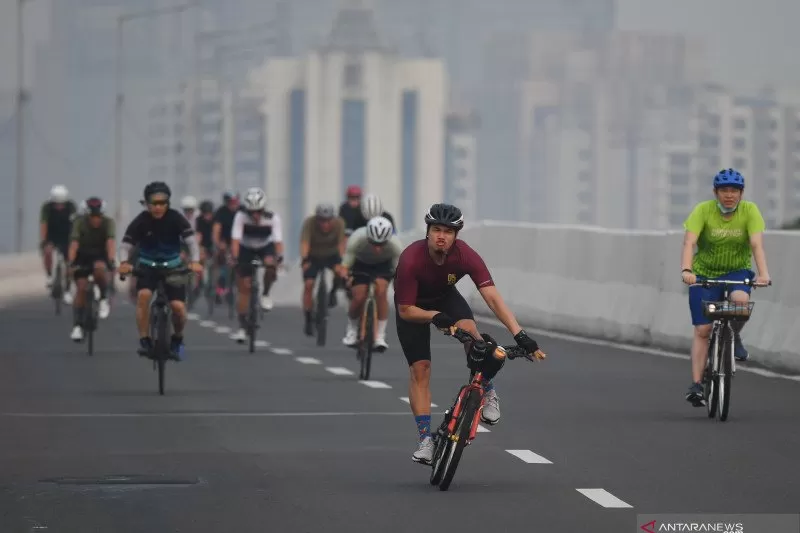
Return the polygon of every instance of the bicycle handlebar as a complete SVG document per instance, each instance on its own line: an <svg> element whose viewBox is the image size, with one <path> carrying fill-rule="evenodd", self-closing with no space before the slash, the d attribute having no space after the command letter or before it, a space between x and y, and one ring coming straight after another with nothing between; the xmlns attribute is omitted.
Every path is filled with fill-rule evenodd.
<svg viewBox="0 0 800 533"><path fill-rule="evenodd" d="M142 273L146 271L142 268L137 266L128 274L120 274L119 277L120 281L125 281L127 276L132 275L137 277L141 277ZM175 269L170 269L169 272L172 275L180 275L189 273L192 270L185 266ZM154 270L158 270L157 266Z"/></svg>
<svg viewBox="0 0 800 533"><path fill-rule="evenodd" d="M697 280L697 282L688 286L700 286L707 288L714 286L726 286L745 285L751 287L766 287L772 285L772 280L765 284L763 283L758 283L753 279L747 278L743 280Z"/></svg>
<svg viewBox="0 0 800 533"><path fill-rule="evenodd" d="M443 331L444 334L450 336L463 343L472 342L474 351L478 353L485 352L489 344L484 339L476 339L470 332L454 326L448 331ZM505 352L505 356L509 359L514 359L523 357L531 361L535 359L534 355L529 353L523 348L517 345L504 345L506 346L497 345Z"/></svg>

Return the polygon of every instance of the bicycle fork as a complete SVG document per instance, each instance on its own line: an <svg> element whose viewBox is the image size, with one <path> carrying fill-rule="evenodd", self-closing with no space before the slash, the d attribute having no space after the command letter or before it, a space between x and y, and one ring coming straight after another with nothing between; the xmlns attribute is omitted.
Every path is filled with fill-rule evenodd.
<svg viewBox="0 0 800 533"><path fill-rule="evenodd" d="M458 436L455 432L458 419L463 409L463 403L469 395L470 391L476 390L480 396L480 402L478 407L471 422L468 440L466 444L468 445L473 441L476 436L483 404L484 391L482 387L471 384L462 387L453 406L445 411L445 416L441 426L437 431L437 434L442 437L446 437L454 441L458 441Z"/></svg>

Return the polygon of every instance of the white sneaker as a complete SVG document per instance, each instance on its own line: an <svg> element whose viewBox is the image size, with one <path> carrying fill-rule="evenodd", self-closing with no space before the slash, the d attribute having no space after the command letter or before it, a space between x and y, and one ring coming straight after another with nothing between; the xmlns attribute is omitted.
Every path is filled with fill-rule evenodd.
<svg viewBox="0 0 800 533"><path fill-rule="evenodd" d="M83 340L83 331L81 326L74 326L74 327L71 333L71 340L76 341L74 342L79 342Z"/></svg>
<svg viewBox="0 0 800 533"><path fill-rule="evenodd" d="M101 298L101 291L99 286L95 285L94 288L94 297L96 301L99 301Z"/></svg>
<svg viewBox="0 0 800 533"><path fill-rule="evenodd" d="M54 283L54 277L51 275L48 276L46 273L46 287L47 289L51 289Z"/></svg>
<svg viewBox="0 0 800 533"><path fill-rule="evenodd" d="M355 346L358 342L358 334L355 328L352 327L350 323L347 324L345 337L342 340L343 344L349 347Z"/></svg>
<svg viewBox="0 0 800 533"><path fill-rule="evenodd" d="M429 435L419 442L417 449L411 457L414 462L430 465L432 461L435 447L433 443L432 439Z"/></svg>
<svg viewBox="0 0 800 533"><path fill-rule="evenodd" d="M109 302L105 299L99 300L98 309L98 317L101 319L107 319L110 314L110 307Z"/></svg>
<svg viewBox="0 0 800 533"><path fill-rule="evenodd" d="M247 339L247 333L244 328L241 328L234 333L230 335L230 338L238 343L244 343Z"/></svg>
<svg viewBox="0 0 800 533"><path fill-rule="evenodd" d="M262 296L260 301L262 309L268 311L273 309L274 305L274 304L272 300L269 296L263 295L265 296Z"/></svg>
<svg viewBox="0 0 800 533"><path fill-rule="evenodd" d="M63 295L63 303L66 305L72 305L74 298L74 297L71 291L65 291Z"/></svg>
<svg viewBox="0 0 800 533"><path fill-rule="evenodd" d="M490 425L496 424L499 420L501 416L499 405L499 399L495 390L494 389L484 394L484 405L481 412L481 417L482 421Z"/></svg>
<svg viewBox="0 0 800 533"><path fill-rule="evenodd" d="M379 351L382 352L388 349L388 344L385 339L385 336L379 336L375 339L374 343L374 347Z"/></svg>

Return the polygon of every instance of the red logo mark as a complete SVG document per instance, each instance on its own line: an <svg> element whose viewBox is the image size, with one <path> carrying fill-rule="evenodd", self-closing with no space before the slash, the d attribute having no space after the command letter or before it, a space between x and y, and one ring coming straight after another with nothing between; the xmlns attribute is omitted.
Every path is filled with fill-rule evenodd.
<svg viewBox="0 0 800 533"><path fill-rule="evenodd" d="M650 522L641 526L640 528L644 531L648 533L655 533L656 521L654 520Z"/></svg>

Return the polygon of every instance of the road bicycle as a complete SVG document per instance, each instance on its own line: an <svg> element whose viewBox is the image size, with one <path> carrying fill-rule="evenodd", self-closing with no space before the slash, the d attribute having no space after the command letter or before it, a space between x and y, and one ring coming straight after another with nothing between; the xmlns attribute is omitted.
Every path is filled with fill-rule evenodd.
<svg viewBox="0 0 800 533"><path fill-rule="evenodd" d="M431 485L438 486L441 491L447 491L453 479L464 449L476 436L484 402L485 392L484 385L499 372L506 360L523 357L533 362L536 357L517 345L500 346L490 337L484 334L482 340L477 340L469 332L453 326L446 334L463 343L472 343L469 357L470 377L468 384L462 386L451 407L445 411L444 418L441 424L432 436L435 448L432 460Z"/></svg>
<svg viewBox="0 0 800 533"><path fill-rule="evenodd" d="M755 302L732 302L728 300L730 287L735 286L764 287L772 284L756 284L752 278L744 280L699 280L693 285L708 288L719 286L723 288L722 301L702 301L703 312L706 317L713 320L711 333L709 340L708 358L703 377L704 397L709 418L718 417L720 421L726 421L729 415L732 383L732 379L735 374L734 341L733 322L746 322L751 316Z"/></svg>

